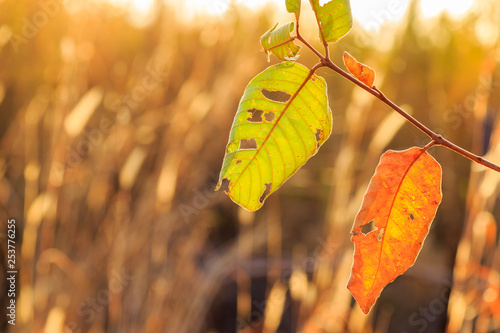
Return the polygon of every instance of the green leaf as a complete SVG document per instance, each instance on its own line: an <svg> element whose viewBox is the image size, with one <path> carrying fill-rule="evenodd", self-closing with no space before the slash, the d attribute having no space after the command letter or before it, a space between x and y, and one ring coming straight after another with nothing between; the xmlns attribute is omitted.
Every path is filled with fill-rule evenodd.
<svg viewBox="0 0 500 333"><path fill-rule="evenodd" d="M269 56L271 52L278 58L282 60L296 60L298 57L298 52L300 51L301 47L295 44L291 38L290 32L292 32L294 28L294 23L290 22L278 28L277 27L279 23L277 24L271 29L264 34L261 38L261 44L268 57L269 62Z"/></svg>
<svg viewBox="0 0 500 333"><path fill-rule="evenodd" d="M335 42L347 34L353 25L353 22L349 0L332 0L322 6L319 4L319 0L310 0L311 5L316 16L320 30L320 39L325 42Z"/></svg>
<svg viewBox="0 0 500 333"><path fill-rule="evenodd" d="M332 115L328 105L325 79L313 74L303 65L293 62L284 62L268 68L252 79L246 88L233 122L217 188L221 187L224 179L229 180L227 193L233 201L250 211L254 211L260 208L267 196L274 192L317 152L319 148L330 135L332 128Z"/></svg>
<svg viewBox="0 0 500 333"><path fill-rule="evenodd" d="M286 0L286 7L288 12L291 13L295 13L296 17L298 18L300 14L300 10L301 0Z"/></svg>

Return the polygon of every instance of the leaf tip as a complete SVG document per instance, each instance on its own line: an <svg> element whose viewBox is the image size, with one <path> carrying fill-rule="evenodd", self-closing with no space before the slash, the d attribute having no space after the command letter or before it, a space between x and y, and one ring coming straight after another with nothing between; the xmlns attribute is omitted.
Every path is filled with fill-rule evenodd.
<svg viewBox="0 0 500 333"><path fill-rule="evenodd" d="M375 303L375 302L378 297L375 298L368 295L360 295L357 291L357 287L354 285L353 280L351 275L347 288L351 293L364 315L368 315L372 308Z"/></svg>

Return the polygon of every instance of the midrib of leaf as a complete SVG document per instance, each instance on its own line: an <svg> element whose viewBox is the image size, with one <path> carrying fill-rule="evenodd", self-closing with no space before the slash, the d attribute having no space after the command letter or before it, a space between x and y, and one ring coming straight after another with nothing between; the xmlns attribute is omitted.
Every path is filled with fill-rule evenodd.
<svg viewBox="0 0 500 333"><path fill-rule="evenodd" d="M284 108L271 128L269 132L264 139L261 145L257 148L255 153L250 160L240 173L238 177L234 183L238 183L238 182L242 175L246 172L248 168L254 161L260 152L262 148L266 145L267 141L286 112L291 104L295 99L299 93L304 87L315 72L316 67L312 68L308 74L295 93L291 96L290 100L286 103ZM260 173L260 167L259 170Z"/></svg>
<svg viewBox="0 0 500 333"><path fill-rule="evenodd" d="M390 216L392 215L394 204L400 189L409 171L419 158L427 151L426 149L422 149L422 150L419 155L415 158L407 168L404 173L399 183L393 199L390 206L390 213L388 217L388 223L390 220ZM377 263L377 270L375 275L370 286L369 290L371 290L378 276L380 265L382 255L385 242L385 238L388 233L386 232L387 230L387 226L385 227L386 231L384 231L381 242L382 242L380 249L379 257Z"/></svg>
<svg viewBox="0 0 500 333"><path fill-rule="evenodd" d="M291 38L285 41L271 47L267 49L264 49L264 51L270 51L278 47L286 44L290 42L292 42L297 38L295 37L291 37Z"/></svg>
<svg viewBox="0 0 500 333"><path fill-rule="evenodd" d="M326 44L327 43L325 39L325 37L323 33L323 29L321 27L321 23L319 17L318 19L318 15L315 15L315 16L318 26L322 41L323 44Z"/></svg>

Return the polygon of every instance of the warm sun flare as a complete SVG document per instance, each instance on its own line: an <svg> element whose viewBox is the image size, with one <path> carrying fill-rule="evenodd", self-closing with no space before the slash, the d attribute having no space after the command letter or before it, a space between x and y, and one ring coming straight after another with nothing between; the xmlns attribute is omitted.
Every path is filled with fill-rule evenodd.
<svg viewBox="0 0 500 333"><path fill-rule="evenodd" d="M409 4L410 0L376 0L370 1L356 0L352 0L351 4L353 15L364 28L370 30L378 30L383 23L388 22L397 22L403 17ZM197 15L219 16L225 14L232 6L239 6L251 9L258 9L271 3L281 7L284 4L285 0L186 0L181 2L177 1L165 0L180 9L178 13L186 19L191 19ZM422 15L426 18L434 17L444 12L450 13L453 17L459 17L466 14L473 6L475 0L420 0L420 8ZM155 0L101 0L127 9L132 13L131 20L138 25L145 25L149 22Z"/></svg>

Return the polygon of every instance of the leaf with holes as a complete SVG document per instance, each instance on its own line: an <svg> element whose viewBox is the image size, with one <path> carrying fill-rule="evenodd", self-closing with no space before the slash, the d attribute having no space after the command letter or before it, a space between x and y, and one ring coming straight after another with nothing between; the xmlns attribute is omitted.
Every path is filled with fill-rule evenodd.
<svg viewBox="0 0 500 333"><path fill-rule="evenodd" d="M277 27L279 23L275 25L275 27L266 32L261 38L261 44L268 57L269 62L269 56L271 52L278 58L282 60L296 60L298 57L298 52L300 51L301 47L295 44L290 34L294 28L294 23L290 22L278 28Z"/></svg>
<svg viewBox="0 0 500 333"><path fill-rule="evenodd" d="M351 74L352 74L358 79L369 87L372 87L374 82L375 76L375 71L370 67L359 62L347 52L344 52L343 56L343 60L345 65Z"/></svg>
<svg viewBox="0 0 500 333"><path fill-rule="evenodd" d="M330 136L332 128L332 116L326 93L326 83L324 79L311 73L305 66L294 62L284 62L277 65L269 67L250 81L240 102L231 130L217 188L218 190L225 179L229 181L227 193L232 200L247 210L254 211L260 208L267 197L275 191L315 154L326 139Z"/></svg>
<svg viewBox="0 0 500 333"><path fill-rule="evenodd" d="M315 14L320 30L320 39L324 42L335 42L347 34L353 25L353 22L349 0L331 0L323 5L320 5L320 0L310 0L311 5Z"/></svg>
<svg viewBox="0 0 500 333"><path fill-rule="evenodd" d="M286 0L286 7L288 12L291 13L295 13L297 20L300 14L300 10L301 0Z"/></svg>
<svg viewBox="0 0 500 333"><path fill-rule="evenodd" d="M352 240L355 245L354 261L348 287L364 313L368 313L385 286L413 265L427 235L431 223L434 218L442 197L441 190L441 167L437 161L421 148L414 147L404 151L389 151L383 154L365 195L361 208L356 217L352 230ZM363 230L369 224L373 224L373 230Z"/></svg>

